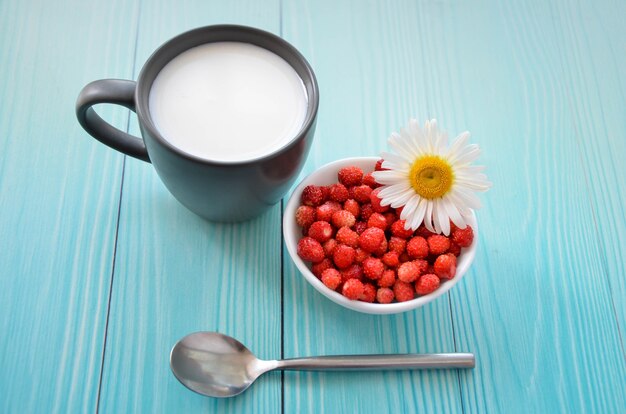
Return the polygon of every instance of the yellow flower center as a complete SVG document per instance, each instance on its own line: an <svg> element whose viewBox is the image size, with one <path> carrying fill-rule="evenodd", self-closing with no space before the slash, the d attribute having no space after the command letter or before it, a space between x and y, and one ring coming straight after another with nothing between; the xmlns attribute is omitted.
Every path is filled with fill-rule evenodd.
<svg viewBox="0 0 626 414"><path fill-rule="evenodd" d="M439 198L446 194L450 189L454 181L454 174L451 166L446 160L434 155L426 155L415 160L411 167L409 174L410 183L417 194L426 199L432 199Z"/></svg>

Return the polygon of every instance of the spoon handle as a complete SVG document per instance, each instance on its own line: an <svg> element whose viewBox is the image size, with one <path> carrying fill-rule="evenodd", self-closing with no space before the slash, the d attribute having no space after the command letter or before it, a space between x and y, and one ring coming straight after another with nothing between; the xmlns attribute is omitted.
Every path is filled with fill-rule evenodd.
<svg viewBox="0 0 626 414"><path fill-rule="evenodd" d="M275 369L292 370L337 371L397 370L414 369L436 369L469 368L475 368L475 356L470 353L443 353L439 354L390 354L368 355L322 356L316 357L288 359L277 361L278 365Z"/></svg>

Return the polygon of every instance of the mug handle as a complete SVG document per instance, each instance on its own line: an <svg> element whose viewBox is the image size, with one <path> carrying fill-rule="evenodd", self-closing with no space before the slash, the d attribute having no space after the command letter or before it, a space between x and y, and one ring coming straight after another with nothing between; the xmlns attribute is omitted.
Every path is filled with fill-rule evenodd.
<svg viewBox="0 0 626 414"><path fill-rule="evenodd" d="M136 86L136 82L128 80L112 79L104 79L90 82L81 90L76 103L76 115L81 126L91 135L99 141L108 146L123 153L144 161L150 162L146 147L142 139L126 133L114 127L102 119L93 109L93 105L103 103L109 103L123 106L135 112L135 104L134 97Z"/></svg>

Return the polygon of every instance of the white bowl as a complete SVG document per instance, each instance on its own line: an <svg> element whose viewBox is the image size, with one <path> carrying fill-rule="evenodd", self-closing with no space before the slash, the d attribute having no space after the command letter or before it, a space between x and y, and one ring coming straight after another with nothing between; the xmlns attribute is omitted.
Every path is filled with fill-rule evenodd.
<svg viewBox="0 0 626 414"><path fill-rule="evenodd" d="M297 245L302 235L302 231L295 221L295 213L300 204L302 190L309 185L329 185L337 182L337 174L340 168L353 165L360 167L366 173L374 170L375 164L379 158L375 157L358 157L335 161L321 167L302 180L292 194L285 209L283 219L283 228L284 238L289 254L299 270L308 282L318 291L336 303L350 309L364 313L377 314L390 314L408 311L424 305L444 294L460 281L470 266L474 258L477 244L478 232L475 214L470 217L469 224L474 229L474 240L471 246L463 249L457 260L457 269L455 277L442 283L438 289L430 294L418 297L410 301L386 304L370 303L349 299L339 293L328 288L312 273L309 266L297 255Z"/></svg>

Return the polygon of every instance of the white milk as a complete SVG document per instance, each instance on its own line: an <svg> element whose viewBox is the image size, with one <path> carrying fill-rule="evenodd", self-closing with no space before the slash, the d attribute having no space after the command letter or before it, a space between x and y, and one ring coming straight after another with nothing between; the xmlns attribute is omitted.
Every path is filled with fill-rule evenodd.
<svg viewBox="0 0 626 414"><path fill-rule="evenodd" d="M151 88L149 99L150 112L155 125L163 137L172 144L187 153L210 160L227 161L239 161L252 159L267 154L289 142L301 129L307 109L307 95L302 81L295 71L284 59L263 48L242 42L217 42L194 47L177 56L160 71Z"/></svg>

